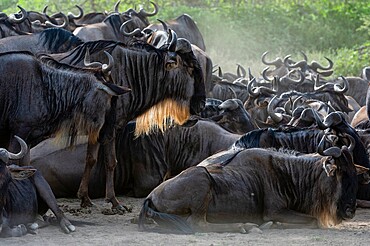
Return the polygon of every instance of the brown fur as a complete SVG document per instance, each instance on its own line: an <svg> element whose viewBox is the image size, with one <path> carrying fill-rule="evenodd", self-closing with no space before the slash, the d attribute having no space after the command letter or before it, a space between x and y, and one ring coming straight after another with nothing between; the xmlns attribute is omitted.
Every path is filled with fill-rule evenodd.
<svg viewBox="0 0 370 246"><path fill-rule="evenodd" d="M174 123L181 125L186 122L190 115L189 106L181 104L171 99L165 99L152 107L136 119L136 123L135 136L139 136L145 134L149 134L156 130L163 132L167 129Z"/></svg>

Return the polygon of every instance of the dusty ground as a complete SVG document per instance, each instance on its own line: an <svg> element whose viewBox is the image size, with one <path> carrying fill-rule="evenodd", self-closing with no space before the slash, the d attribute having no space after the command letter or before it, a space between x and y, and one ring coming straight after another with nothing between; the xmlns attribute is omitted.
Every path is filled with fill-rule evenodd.
<svg viewBox="0 0 370 246"><path fill-rule="evenodd" d="M90 210L81 212L79 208L79 201L76 199L58 199L58 203L67 211L70 211L65 213L76 227L76 232L69 234L65 234L55 226L39 229L37 235L33 235L29 234L20 238L5 238L0 239L0 245L337 245L369 245L370 241L370 210L362 209L357 210L355 218L350 221L345 222L334 228L322 230L323 229L298 229L280 230L276 229L264 231L262 234L256 233L243 234L233 233L199 233L191 235L162 234L150 232L139 232L137 224L131 222L139 213L143 199L137 199L124 197L120 197L120 201L122 201L133 208L133 212L120 215L105 215L100 212L110 206L101 199L94 200L96 206Z"/></svg>

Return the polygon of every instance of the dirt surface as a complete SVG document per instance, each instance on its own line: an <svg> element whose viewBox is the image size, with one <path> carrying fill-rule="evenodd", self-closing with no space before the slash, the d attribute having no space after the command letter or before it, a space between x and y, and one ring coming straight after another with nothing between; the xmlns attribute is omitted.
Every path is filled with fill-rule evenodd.
<svg viewBox="0 0 370 246"><path fill-rule="evenodd" d="M126 197L119 197L120 201L132 208L132 212L128 213L111 215L106 215L101 212L109 210L110 206L101 199L93 200L95 207L85 210L80 210L78 199L58 199L58 203L66 213L67 216L76 227L76 232L69 234L64 234L57 226L51 226L39 229L36 235L28 234L20 238L0 238L0 245L337 245L370 245L370 210L366 209L357 209L355 218L330 229L288 229L284 230L276 229L266 230L261 233L257 232L253 232L248 234L230 233L197 233L192 235L163 234L152 232L140 232L135 221L139 213L143 199L138 199Z"/></svg>

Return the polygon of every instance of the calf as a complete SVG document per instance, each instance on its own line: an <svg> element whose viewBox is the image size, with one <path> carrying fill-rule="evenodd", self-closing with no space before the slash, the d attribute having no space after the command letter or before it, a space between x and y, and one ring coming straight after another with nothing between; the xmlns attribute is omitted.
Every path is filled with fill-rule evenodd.
<svg viewBox="0 0 370 246"><path fill-rule="evenodd" d="M198 231L231 232L239 231L244 232L254 223L258 224L273 221L286 228L293 228L306 227L310 228L325 227L338 224L344 219L350 219L355 215L357 183L356 168L359 174L369 169L361 167L355 167L352 160L351 150L354 146L333 147L323 150L324 137L317 148L322 155L314 154L283 153L269 149L248 149L240 151L228 150L208 158L197 166L189 168L172 179L166 181L153 190L146 199L140 213L139 224L140 228L144 228L144 222L146 217L153 218L159 225L168 225L181 231L187 233Z"/></svg>
<svg viewBox="0 0 370 246"><path fill-rule="evenodd" d="M21 150L18 154L14 154L0 147L0 237L24 236L28 230L32 231L41 226L47 225L48 221L41 221L41 223L33 223L39 215L45 215L49 207L55 215L62 229L65 233L69 233L75 231L75 227L68 220L58 206L55 198L48 184L41 174L31 167L27 167L7 166L9 159L20 159L27 153L27 144L20 138L15 136L21 146ZM23 224L31 224L28 228Z"/></svg>

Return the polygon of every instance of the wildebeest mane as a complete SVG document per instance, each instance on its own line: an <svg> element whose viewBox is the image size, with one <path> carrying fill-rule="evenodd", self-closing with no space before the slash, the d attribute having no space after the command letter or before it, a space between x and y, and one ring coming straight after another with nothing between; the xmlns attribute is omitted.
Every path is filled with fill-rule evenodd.
<svg viewBox="0 0 370 246"><path fill-rule="evenodd" d="M268 128L264 128L266 129L259 129L253 130L245 134L232 145L238 147L243 148L252 148L259 147L260 139L262 134L270 129Z"/></svg>
<svg viewBox="0 0 370 246"><path fill-rule="evenodd" d="M81 67L76 67L63 63L61 63L57 61L53 58L47 54L40 54L36 56L40 61L42 63L50 67L57 69L61 69L67 71L75 72L79 73L84 72L89 73L93 73L101 70L101 68L95 67L87 67L79 68Z"/></svg>
<svg viewBox="0 0 370 246"><path fill-rule="evenodd" d="M40 33L39 42L43 44L42 45L47 47L50 51L51 52L57 52L60 47L68 42L66 49L68 49L74 46L80 45L83 41L81 39L74 35L70 32L64 29L60 28L48 28Z"/></svg>

